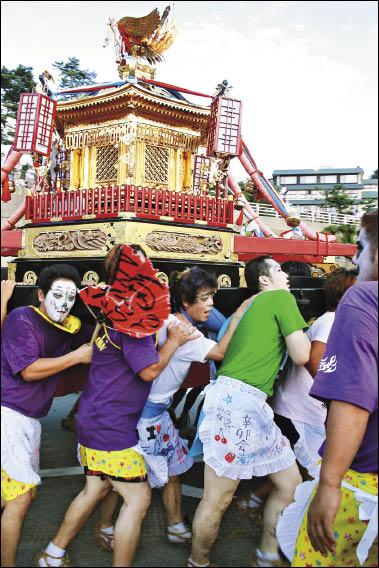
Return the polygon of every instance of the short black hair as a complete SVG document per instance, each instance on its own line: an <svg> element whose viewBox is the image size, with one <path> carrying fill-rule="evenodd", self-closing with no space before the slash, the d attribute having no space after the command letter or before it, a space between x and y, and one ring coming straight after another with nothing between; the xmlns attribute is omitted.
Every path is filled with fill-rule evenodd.
<svg viewBox="0 0 379 568"><path fill-rule="evenodd" d="M42 270L38 278L37 287L43 291L44 295L46 295L50 289L54 281L61 278L72 280L75 284L77 288L80 288L81 284L80 276L77 270L73 267L69 265L65 264L54 264L47 267Z"/></svg>
<svg viewBox="0 0 379 568"><path fill-rule="evenodd" d="M195 303L198 291L203 288L212 289L217 289L218 285L216 276L198 267L192 267L181 272L177 271L170 274L170 284L171 300L173 311L177 311L182 307L184 302L186 302L191 305Z"/></svg>
<svg viewBox="0 0 379 568"><path fill-rule="evenodd" d="M285 272L290 276L297 276L312 277L312 272L311 267L307 263L296 261L288 261L281 264L281 269Z"/></svg>
<svg viewBox="0 0 379 568"><path fill-rule="evenodd" d="M259 276L266 276L270 277L270 270L271 266L266 262L272 258L268 256L262 256L254 259L248 262L245 266L244 273L246 282L251 294L255 294L259 292L261 288L260 289Z"/></svg>

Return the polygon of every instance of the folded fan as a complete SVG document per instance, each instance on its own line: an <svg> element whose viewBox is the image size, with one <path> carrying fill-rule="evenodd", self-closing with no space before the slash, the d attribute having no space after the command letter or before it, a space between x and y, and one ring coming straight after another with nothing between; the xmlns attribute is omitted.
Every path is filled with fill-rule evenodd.
<svg viewBox="0 0 379 568"><path fill-rule="evenodd" d="M99 308L115 330L122 332L136 338L142 338L159 330L170 313L169 288L156 275L158 271L154 269L149 259L142 260L128 245L123 245L115 280L112 284L104 286L89 286L81 290L79 294L83 302L89 307Z"/></svg>

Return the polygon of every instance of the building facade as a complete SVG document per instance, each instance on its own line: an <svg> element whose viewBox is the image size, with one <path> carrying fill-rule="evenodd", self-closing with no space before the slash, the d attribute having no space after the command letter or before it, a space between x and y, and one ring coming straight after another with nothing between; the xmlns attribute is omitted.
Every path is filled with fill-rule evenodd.
<svg viewBox="0 0 379 568"><path fill-rule="evenodd" d="M355 212L360 212L369 198L378 200L378 179L364 179L364 171L359 166L355 168L323 168L315 170L309 169L274 170L272 180L273 185L279 190L282 197L286 202L298 208L321 209L325 209L325 196L337 185L342 185L345 190L354 203Z"/></svg>

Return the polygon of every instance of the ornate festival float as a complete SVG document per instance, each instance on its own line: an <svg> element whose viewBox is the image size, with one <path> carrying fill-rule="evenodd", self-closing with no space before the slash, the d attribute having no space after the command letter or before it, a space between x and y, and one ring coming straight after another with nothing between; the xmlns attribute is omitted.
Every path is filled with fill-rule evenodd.
<svg viewBox="0 0 379 568"><path fill-rule="evenodd" d="M109 20L109 35L115 49L120 81L77 88L54 93L50 74L44 71L35 92L21 95L14 143L2 167L3 200L8 200L7 177L24 152L32 153L35 172L35 186L26 196L24 205L11 216L2 229L2 255L18 257L7 265L9 277L30 286L14 297L16 303L28 303L28 290L33 290L40 270L53 262L68 262L78 269L84 286L103 281L102 263L107 251L116 243L140 243L159 272L159 277L167 283L171 270L197 265L216 273L220 288L217 304L228 315L241 299L244 261L267 253L278 261L295 260L318 264L329 255L352 256L356 246L336 243L333 236L316 232L290 211L278 193L257 166L242 136L242 102L231 97L226 80L219 84L213 96L155 80L155 66L176 37L172 9L169 5L161 15L157 9L142 18L124 17L117 22ZM228 165L233 158L239 160L250 178L249 189L260 199L267 201L286 221L289 229L279 237L267 226L244 196ZM310 304L310 291L319 292L323 283L314 283L297 293L299 303ZM24 215L26 223L21 230L14 227ZM197 96L205 104L195 104L187 99Z"/></svg>

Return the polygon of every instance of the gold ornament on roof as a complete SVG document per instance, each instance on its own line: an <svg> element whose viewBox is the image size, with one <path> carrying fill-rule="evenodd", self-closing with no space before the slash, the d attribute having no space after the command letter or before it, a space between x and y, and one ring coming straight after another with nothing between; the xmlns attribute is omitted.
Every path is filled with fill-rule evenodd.
<svg viewBox="0 0 379 568"><path fill-rule="evenodd" d="M161 16L157 8L149 14L143 17L138 18L132 17L126 17L122 18L116 23L114 19L110 19L109 23L110 29L113 35L116 52L116 60L119 65L120 74L126 69L131 76L137 71L142 72L142 67L144 68L143 72L147 75L149 70L146 65L141 64L138 60L145 59L151 65L155 64L163 60L162 54L170 47L174 40L176 35L176 29L173 17L173 5L169 5L164 10ZM130 62L126 62L128 58L132 58Z"/></svg>

